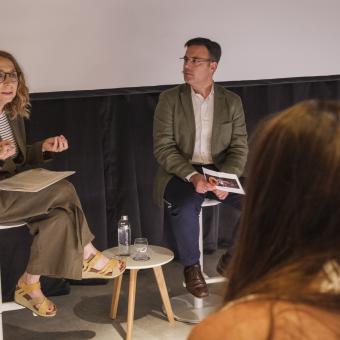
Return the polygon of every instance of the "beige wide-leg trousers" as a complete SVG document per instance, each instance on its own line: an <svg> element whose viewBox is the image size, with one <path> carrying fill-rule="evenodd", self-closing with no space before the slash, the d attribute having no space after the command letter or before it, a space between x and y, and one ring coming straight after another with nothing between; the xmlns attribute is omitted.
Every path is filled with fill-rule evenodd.
<svg viewBox="0 0 340 340"><path fill-rule="evenodd" d="M0 191L0 224L18 221L26 220L30 232L34 237L27 269L27 272L31 274L60 277L72 279L81 279L83 253L83 249L85 245L92 241L94 237L90 231L77 194L72 184L66 180L62 180L49 187L42 190L36 193L14 192Z"/></svg>

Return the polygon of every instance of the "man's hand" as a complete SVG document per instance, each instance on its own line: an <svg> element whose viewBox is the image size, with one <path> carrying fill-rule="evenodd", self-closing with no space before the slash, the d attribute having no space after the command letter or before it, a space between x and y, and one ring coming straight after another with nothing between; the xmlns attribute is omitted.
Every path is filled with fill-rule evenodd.
<svg viewBox="0 0 340 340"><path fill-rule="evenodd" d="M2 140L4 141L0 141L0 160L5 160L15 154L15 147L14 143L8 140Z"/></svg>
<svg viewBox="0 0 340 340"><path fill-rule="evenodd" d="M68 142L66 138L62 135L58 136L48 138L45 140L44 141L42 145L42 152L48 151L51 152L61 152L68 149Z"/></svg>
<svg viewBox="0 0 340 340"><path fill-rule="evenodd" d="M216 195L216 196L218 199L223 200L228 196L229 192L221 190L215 189L211 191Z"/></svg>
<svg viewBox="0 0 340 340"><path fill-rule="evenodd" d="M206 181L204 176L201 174L194 174L194 175L190 177L190 181L194 186L197 193L205 193L208 191L213 191L215 187Z"/></svg>

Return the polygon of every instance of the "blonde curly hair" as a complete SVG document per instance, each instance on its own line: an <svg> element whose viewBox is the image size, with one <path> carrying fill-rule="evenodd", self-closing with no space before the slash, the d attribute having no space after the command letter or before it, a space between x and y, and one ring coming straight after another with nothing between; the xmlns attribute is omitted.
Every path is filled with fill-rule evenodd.
<svg viewBox="0 0 340 340"><path fill-rule="evenodd" d="M29 93L28 88L26 84L24 75L20 66L16 60L13 55L5 51L0 50L0 57L10 60L13 64L18 75L18 86L16 95L14 99L9 103L5 105L4 110L11 118L15 118L17 115L28 118L30 114L30 110Z"/></svg>

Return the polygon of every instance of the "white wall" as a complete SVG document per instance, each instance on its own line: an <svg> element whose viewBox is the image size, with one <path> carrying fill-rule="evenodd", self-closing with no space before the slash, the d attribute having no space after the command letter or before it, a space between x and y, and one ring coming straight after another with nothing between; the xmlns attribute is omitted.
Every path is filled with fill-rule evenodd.
<svg viewBox="0 0 340 340"><path fill-rule="evenodd" d="M339 20L340 0L60 0L1 0L0 33L0 48L14 53L24 68L29 82L31 92L61 91L158 85L178 83L182 81L180 57L184 54L184 41L196 36L208 37L221 43L223 54L215 79L219 81L259 79L340 74L340 25Z"/></svg>

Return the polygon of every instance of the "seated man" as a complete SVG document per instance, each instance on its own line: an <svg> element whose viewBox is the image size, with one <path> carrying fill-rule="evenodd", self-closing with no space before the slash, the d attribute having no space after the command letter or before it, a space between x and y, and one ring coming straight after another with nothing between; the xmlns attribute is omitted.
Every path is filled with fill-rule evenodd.
<svg viewBox="0 0 340 340"><path fill-rule="evenodd" d="M208 295L208 290L199 265L199 214L204 198L208 195L223 202L236 203L235 195L224 191L217 190L215 186L207 182L202 174L202 166L219 171L241 175L245 166L248 150L245 120L241 100L237 95L213 83L213 76L217 68L221 53L221 48L219 44L208 39L202 38L190 39L185 45L186 52L183 58L183 71L185 83L168 90L161 94L156 108L154 120L154 155L160 166L155 181L154 193L156 201L161 206L164 198L169 204L171 219L170 223L177 245L180 260L184 267L184 271L186 286L190 293L197 297L203 297Z"/></svg>

